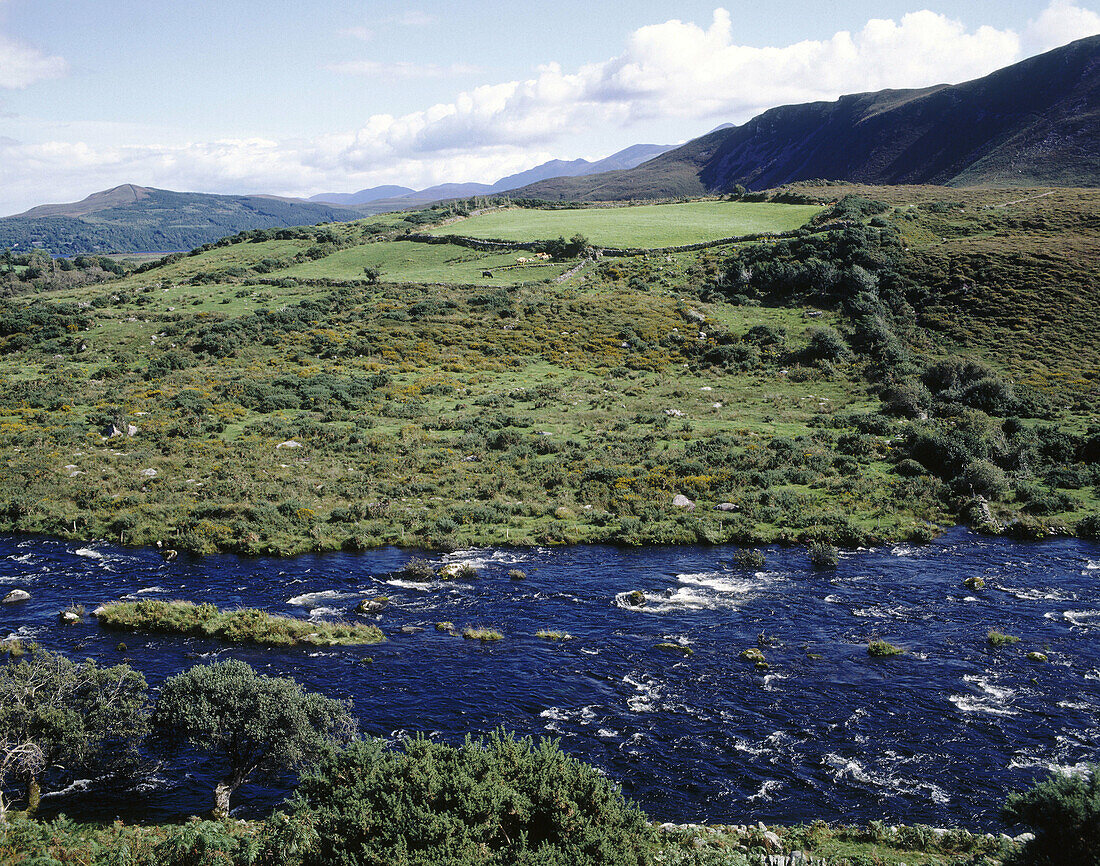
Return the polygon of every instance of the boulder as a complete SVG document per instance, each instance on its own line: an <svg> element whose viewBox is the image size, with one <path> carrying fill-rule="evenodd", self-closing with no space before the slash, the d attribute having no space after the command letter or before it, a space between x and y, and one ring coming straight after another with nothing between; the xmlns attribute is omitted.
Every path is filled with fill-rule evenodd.
<svg viewBox="0 0 1100 866"><path fill-rule="evenodd" d="M689 510L694 510L695 506L694 502L682 494L677 494L673 499L672 503L674 507L683 508Z"/></svg>
<svg viewBox="0 0 1100 866"><path fill-rule="evenodd" d="M759 663L766 661L765 657L760 649L755 647L751 647L740 652L739 657L744 660Z"/></svg>
<svg viewBox="0 0 1100 866"><path fill-rule="evenodd" d="M1042 663L1043 662L1048 662L1048 658L1045 654L1035 651L1027 653L1027 657L1030 661Z"/></svg>
<svg viewBox="0 0 1100 866"><path fill-rule="evenodd" d="M732 512L739 511L740 507L734 503L726 502L722 502L715 506L715 511L726 512Z"/></svg>
<svg viewBox="0 0 1100 866"><path fill-rule="evenodd" d="M647 603L644 594L638 590L634 590L627 594L625 600L628 605L634 607L642 607Z"/></svg>
<svg viewBox="0 0 1100 866"><path fill-rule="evenodd" d="M142 476L148 478L152 478L157 477L158 471L154 468L147 468L138 473Z"/></svg>
<svg viewBox="0 0 1100 866"><path fill-rule="evenodd" d="M74 611L68 610L58 613L58 621L63 624L75 624L82 621L82 617Z"/></svg>
<svg viewBox="0 0 1100 866"><path fill-rule="evenodd" d="M29 600L31 597L27 591L19 589L15 589L8 592L0 601L0 603L9 604L21 602Z"/></svg>
<svg viewBox="0 0 1100 866"><path fill-rule="evenodd" d="M425 630L421 627L413 626L409 625L405 625L400 628L401 633L406 634L414 634L419 633Z"/></svg>
<svg viewBox="0 0 1100 866"><path fill-rule="evenodd" d="M983 577L979 576L972 576L964 579L964 586L972 590L980 590L985 588L985 581Z"/></svg>
<svg viewBox="0 0 1100 866"><path fill-rule="evenodd" d="M363 599L356 605L355 612L362 614L375 614L381 612L389 604L389 599L385 597L378 597L380 598Z"/></svg>

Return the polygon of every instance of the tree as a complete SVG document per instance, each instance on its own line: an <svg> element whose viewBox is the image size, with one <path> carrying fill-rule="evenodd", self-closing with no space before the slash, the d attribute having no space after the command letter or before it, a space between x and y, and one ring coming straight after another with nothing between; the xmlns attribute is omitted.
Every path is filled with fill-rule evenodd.
<svg viewBox="0 0 1100 866"><path fill-rule="evenodd" d="M392 750L379 740L357 741L345 750L328 754L313 773L303 778L291 805L290 823L309 828L314 835L302 857L305 866L338 863L350 866L399 862L408 866L536 866L643 866L652 862L649 852L653 838L644 813L625 799L620 789L591 766L564 753L554 740L519 739L499 730L483 739L468 739L458 748L419 737L404 742L403 751Z"/></svg>
<svg viewBox="0 0 1100 866"><path fill-rule="evenodd" d="M1033 828L1035 837L1007 862L1017 866L1054 866L1073 863L1077 866L1098 866L1100 862L1100 766L1092 766L1085 773L1077 774L1054 773L1049 780L1025 792L1010 794L1002 812L1007 823L1023 823Z"/></svg>
<svg viewBox="0 0 1100 866"><path fill-rule="evenodd" d="M197 749L210 752L221 766L221 779L215 788L215 818L228 816L232 794L253 776L303 769L327 747L348 743L357 733L349 705L303 689L295 680L258 675L249 665L236 659L209 665L198 665L166 681L151 720L159 739L171 745L189 744Z"/></svg>
<svg viewBox="0 0 1100 866"><path fill-rule="evenodd" d="M103 669L90 660L77 664L63 656L32 646L19 662L9 661L0 671L0 818L5 811L4 791L9 780L22 785L27 813L36 811L43 784L56 785L72 778L77 771L113 775L132 772L139 760L138 748L147 731L148 715L147 684L142 674L125 664Z"/></svg>

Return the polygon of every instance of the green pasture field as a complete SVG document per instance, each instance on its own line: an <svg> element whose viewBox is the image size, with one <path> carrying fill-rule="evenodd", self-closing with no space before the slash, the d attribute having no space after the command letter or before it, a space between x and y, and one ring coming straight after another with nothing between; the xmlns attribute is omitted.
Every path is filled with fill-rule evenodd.
<svg viewBox="0 0 1100 866"><path fill-rule="evenodd" d="M570 265L559 263L518 265L517 258L526 257L524 253L487 253L449 244L430 244L402 241L393 241L362 245L342 250L322 259L294 266L278 274L292 278L311 279L364 280L364 267L376 267L381 271L380 281L387 282L455 283L482 285L508 285L550 278L561 274ZM493 277L482 276L486 270L493 272Z"/></svg>
<svg viewBox="0 0 1100 866"><path fill-rule="evenodd" d="M603 246L633 248L655 248L685 245L724 238L768 232L777 233L795 229L805 224L822 209L814 205L796 205L718 201L620 207L555 210L513 209L484 214L434 229L432 233L441 235L452 234L477 238L519 241L584 235L592 243Z"/></svg>

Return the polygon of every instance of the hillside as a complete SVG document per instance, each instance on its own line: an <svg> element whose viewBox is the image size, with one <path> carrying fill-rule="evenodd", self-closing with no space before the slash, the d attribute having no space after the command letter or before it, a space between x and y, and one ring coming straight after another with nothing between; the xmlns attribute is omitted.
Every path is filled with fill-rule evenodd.
<svg viewBox="0 0 1100 866"><path fill-rule="evenodd" d="M92 195L80 202L39 206L21 214L0 219L0 249L25 250L38 245L57 255L103 252L160 251L190 249L242 230L355 219L361 212L340 207L267 196L235 196L174 192L127 184Z"/></svg>
<svg viewBox="0 0 1100 866"><path fill-rule="evenodd" d="M1100 431L1094 424L1100 401L1098 190L959 191L937 187L854 187L810 187L830 208L719 201L578 210L499 209L455 221L447 209L292 230L248 232L105 283L73 285L44 265L7 273L0 317L0 442L7 468L0 478L0 529L149 544L169 536L177 548L285 553L314 549L613 541L624 544L801 541L866 544L885 539L924 538L959 520L1028 537L1099 530ZM590 243L540 239L545 234L573 235L565 226L582 226L594 243L713 244L703 249L594 256ZM524 238L524 246L467 239L464 233Z"/></svg>
<svg viewBox="0 0 1100 866"><path fill-rule="evenodd" d="M742 126L713 132L634 169L582 178L545 181L519 189L515 194L550 200L611 200L653 198L731 191L737 184L756 190L817 178L874 184L935 184L961 186L1100 186L1100 36L1085 39L960 85L844 96L837 101L785 106L768 110Z"/></svg>

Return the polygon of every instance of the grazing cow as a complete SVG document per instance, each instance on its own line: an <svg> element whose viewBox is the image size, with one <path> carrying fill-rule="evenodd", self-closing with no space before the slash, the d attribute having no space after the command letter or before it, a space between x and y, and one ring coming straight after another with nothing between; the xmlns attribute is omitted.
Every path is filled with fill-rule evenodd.
<svg viewBox="0 0 1100 866"><path fill-rule="evenodd" d="M482 273L482 277L488 278L492 278L494 276L493 275L492 271L486 270L485 269Z"/></svg>

